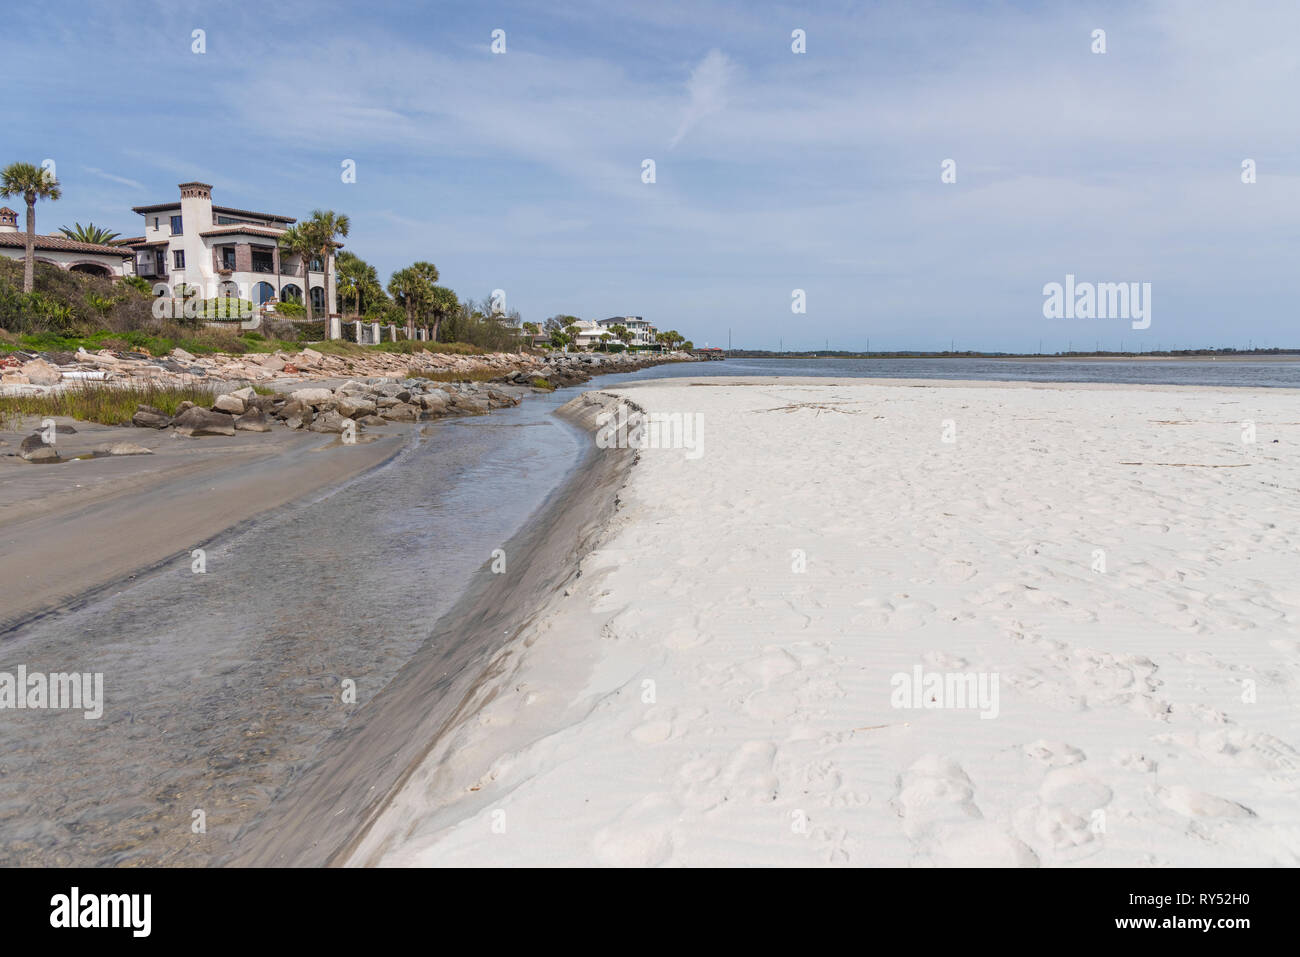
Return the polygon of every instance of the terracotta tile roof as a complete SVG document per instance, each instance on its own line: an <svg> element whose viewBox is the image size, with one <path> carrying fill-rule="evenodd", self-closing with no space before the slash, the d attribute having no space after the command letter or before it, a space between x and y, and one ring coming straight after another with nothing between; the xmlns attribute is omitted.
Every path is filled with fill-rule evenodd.
<svg viewBox="0 0 1300 957"><path fill-rule="evenodd" d="M6 213L14 215L17 215L16 211L6 206L0 208L0 213Z"/></svg>
<svg viewBox="0 0 1300 957"><path fill-rule="evenodd" d="M139 237L135 237L113 240L114 245L130 246L141 245L145 244L145 239L144 235Z"/></svg>
<svg viewBox="0 0 1300 957"><path fill-rule="evenodd" d="M34 236L34 247L38 249L115 255L122 258L131 258L133 254L132 250L120 246L95 244L72 240L60 235L38 235ZM26 232L0 232L0 246L26 248Z"/></svg>

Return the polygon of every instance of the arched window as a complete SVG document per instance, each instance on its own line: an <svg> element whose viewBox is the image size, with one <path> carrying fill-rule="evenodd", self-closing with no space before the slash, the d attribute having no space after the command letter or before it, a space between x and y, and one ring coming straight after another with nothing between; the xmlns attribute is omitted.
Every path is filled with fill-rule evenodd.
<svg viewBox="0 0 1300 957"><path fill-rule="evenodd" d="M302 303L302 289L295 284L289 283L282 288L280 298L282 302L287 302Z"/></svg>
<svg viewBox="0 0 1300 957"><path fill-rule="evenodd" d="M264 303L275 296L275 291L272 285L264 281L256 284L253 292L254 298L254 302L260 305Z"/></svg>
<svg viewBox="0 0 1300 957"><path fill-rule="evenodd" d="M311 288L310 295L311 293L312 306L314 311L324 311L325 307L325 291L323 287L318 286Z"/></svg>

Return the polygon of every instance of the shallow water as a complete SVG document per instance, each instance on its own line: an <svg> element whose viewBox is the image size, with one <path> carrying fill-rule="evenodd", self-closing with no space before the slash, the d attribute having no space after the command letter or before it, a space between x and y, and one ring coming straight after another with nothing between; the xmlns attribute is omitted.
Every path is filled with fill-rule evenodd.
<svg viewBox="0 0 1300 957"><path fill-rule="evenodd" d="M410 443L395 460L328 493L260 518L206 546L206 573L193 573L189 555L66 612L22 626L0 637L0 671L103 673L105 706L102 719L86 720L80 711L7 710L0 718L0 864L85 865L207 864L225 856L238 829L261 812L359 705L341 701L343 679L356 682L356 702L365 703L409 659L496 547L515 533L580 461L582 435L550 412L575 393L570 389L481 417L414 426ZM205 833L196 833L196 811L202 811Z"/></svg>

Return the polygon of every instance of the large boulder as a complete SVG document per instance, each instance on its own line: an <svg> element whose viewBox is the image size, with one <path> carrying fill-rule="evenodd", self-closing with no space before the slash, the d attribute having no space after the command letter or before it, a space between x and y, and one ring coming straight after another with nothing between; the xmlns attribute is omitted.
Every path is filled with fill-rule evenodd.
<svg viewBox="0 0 1300 957"><path fill-rule="evenodd" d="M319 407L331 404L334 400L334 393L329 388L305 388L291 392L291 398L314 407Z"/></svg>
<svg viewBox="0 0 1300 957"><path fill-rule="evenodd" d="M238 416L243 414L245 410L245 401L240 397L234 394L226 394L218 397L212 406L214 410L225 412Z"/></svg>
<svg viewBox="0 0 1300 957"><path fill-rule="evenodd" d="M382 409L379 414L384 418L393 421L413 422L418 420L421 411L413 405L406 403L401 403L390 407Z"/></svg>
<svg viewBox="0 0 1300 957"><path fill-rule="evenodd" d="M200 407L193 407L183 412L172 421L178 434L197 437L204 436L234 436L234 420L232 416L223 412L206 410Z"/></svg>
<svg viewBox="0 0 1300 957"><path fill-rule="evenodd" d="M37 385L50 386L58 384L62 378L62 374L58 368L45 360L38 357L23 364L18 371L27 377L28 382Z"/></svg>
<svg viewBox="0 0 1300 957"><path fill-rule="evenodd" d="M271 431L271 425L265 414L259 409L251 409L234 420L234 428L238 430L256 432L267 432Z"/></svg>
<svg viewBox="0 0 1300 957"><path fill-rule="evenodd" d="M466 394L453 396L451 402L452 406L459 414L484 414L488 412L490 407L487 397Z"/></svg>
<svg viewBox="0 0 1300 957"><path fill-rule="evenodd" d="M329 410L317 416L310 425L309 429L314 432L329 433L341 433L350 420L333 410Z"/></svg>
<svg viewBox="0 0 1300 957"><path fill-rule="evenodd" d="M348 394L344 396L337 404L336 409L343 416L355 419L361 416L376 413L376 402L364 396Z"/></svg>
<svg viewBox="0 0 1300 957"><path fill-rule="evenodd" d="M145 428L165 429L171 423L171 418L157 409L148 405L140 404L131 420L134 426Z"/></svg>
<svg viewBox="0 0 1300 957"><path fill-rule="evenodd" d="M178 347L173 349L170 354L172 358L186 362L191 362L195 360L195 356L183 349Z"/></svg>
<svg viewBox="0 0 1300 957"><path fill-rule="evenodd" d="M418 400L421 406L426 412L441 413L446 411L450 403L450 398L447 393L439 389L435 389L419 396Z"/></svg>

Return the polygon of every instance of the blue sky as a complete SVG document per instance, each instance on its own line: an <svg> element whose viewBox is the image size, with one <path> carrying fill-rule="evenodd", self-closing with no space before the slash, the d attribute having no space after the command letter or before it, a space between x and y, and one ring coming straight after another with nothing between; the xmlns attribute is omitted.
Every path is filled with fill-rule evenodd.
<svg viewBox="0 0 1300 957"><path fill-rule="evenodd" d="M638 315L704 343L761 348L885 348L1055 349L1266 344L1298 346L1300 209L1300 3L683 3L426 4L356 3L49 3L9 9L0 71L6 91L3 161L55 159L65 198L38 206L38 230L90 220L134 236L142 229L130 206L175 199L181 180L212 182L218 204L301 216L317 206L348 213L354 226L347 246L387 274L417 258L436 262L446 285L477 299L500 287L524 317ZM1069 274L1096 282L1151 282L1152 326L1137 333L1126 320L1044 319L1043 286ZM791 313L793 289L806 290L807 313ZM956 160L957 183L940 182L943 160ZM791 52L793 29L806 30L807 53ZM1255 160L1258 182L1242 184L1241 162ZM193 29L206 30L206 54L191 52ZM342 160L356 160L357 182L341 182ZM489 51L494 29L506 33L506 54ZM1106 54L1090 52L1096 28L1106 30ZM655 160L657 182L642 183L643 159Z"/></svg>

